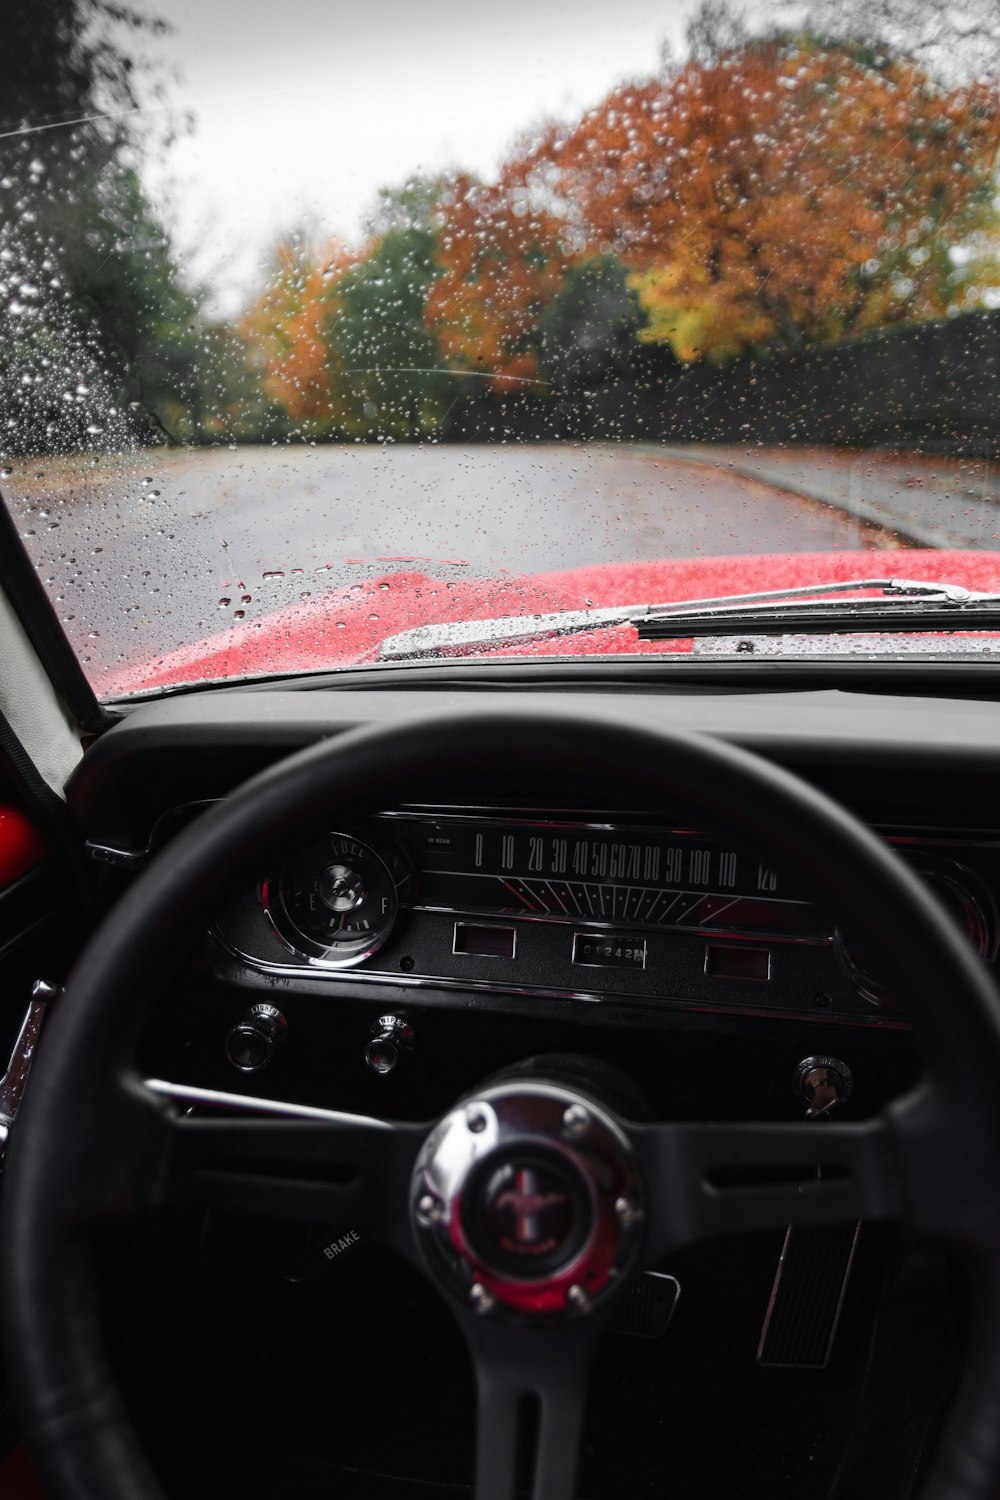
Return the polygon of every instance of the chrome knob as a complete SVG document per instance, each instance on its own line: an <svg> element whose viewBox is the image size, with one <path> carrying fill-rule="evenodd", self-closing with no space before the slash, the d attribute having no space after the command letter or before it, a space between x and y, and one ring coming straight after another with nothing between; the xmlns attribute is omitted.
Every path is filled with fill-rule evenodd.
<svg viewBox="0 0 1000 1500"><path fill-rule="evenodd" d="M370 1070L380 1076L386 1076L395 1070L403 1058L414 1051L416 1043L414 1029L400 1016L389 1014L380 1017L371 1027L371 1037L365 1049L365 1060Z"/></svg>
<svg viewBox="0 0 1000 1500"><path fill-rule="evenodd" d="M357 869L342 863L334 863L324 870L316 882L316 892L322 902L332 911L337 913L350 911L361 905L365 898L366 892L363 877Z"/></svg>
<svg viewBox="0 0 1000 1500"><path fill-rule="evenodd" d="M270 1063L276 1051L283 1043L287 1034L287 1020L275 1006L262 1003L251 1007L229 1033L226 1040L225 1049L228 1061L239 1071L247 1073L260 1071Z"/></svg>

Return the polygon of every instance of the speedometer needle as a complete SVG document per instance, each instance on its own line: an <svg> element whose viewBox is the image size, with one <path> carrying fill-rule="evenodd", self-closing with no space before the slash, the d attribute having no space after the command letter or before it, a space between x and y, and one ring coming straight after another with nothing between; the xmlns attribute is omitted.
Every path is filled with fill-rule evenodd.
<svg viewBox="0 0 1000 1500"><path fill-rule="evenodd" d="M502 880L501 884L520 900L529 910L534 911L537 909L534 905L506 880Z"/></svg>

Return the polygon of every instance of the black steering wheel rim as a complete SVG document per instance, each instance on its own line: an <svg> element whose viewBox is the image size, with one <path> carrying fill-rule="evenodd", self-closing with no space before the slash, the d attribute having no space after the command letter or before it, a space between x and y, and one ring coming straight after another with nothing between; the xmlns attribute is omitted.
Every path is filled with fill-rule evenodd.
<svg viewBox="0 0 1000 1500"><path fill-rule="evenodd" d="M955 926L917 877L853 816L786 771L728 744L679 731L655 729L619 713L573 713L549 710L425 715L393 726L356 730L298 753L255 778L191 826L136 880L82 953L46 1032L10 1148L0 1240L0 1276L7 1362L26 1431L54 1500L163 1500L127 1419L103 1354L87 1251L88 1226L129 1209L128 1168L142 1141L123 1137L120 1101L140 1087L130 1062L143 1019L203 929L206 911L325 819L351 816L418 795L422 781L451 771L501 775L519 763L556 771L571 759L575 772L605 786L611 776L646 806L682 804L798 869L896 973L924 1056L926 1084L891 1111L906 1218L916 1229L951 1241L972 1272L976 1329L961 1391L927 1493L935 1500L986 1500L1000 1484L1000 1090L1000 1007L991 980ZM516 1333L503 1334L516 1362Z"/></svg>

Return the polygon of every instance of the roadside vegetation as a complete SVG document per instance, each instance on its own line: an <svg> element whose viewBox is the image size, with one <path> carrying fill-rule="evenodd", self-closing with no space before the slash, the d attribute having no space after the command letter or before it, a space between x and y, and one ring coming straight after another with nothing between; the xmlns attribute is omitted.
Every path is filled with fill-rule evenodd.
<svg viewBox="0 0 1000 1500"><path fill-rule="evenodd" d="M383 187L359 243L319 243L305 230L278 235L268 275L231 322L211 318L207 289L188 284L168 232L142 187L143 151L168 149L171 131L189 126L168 114L155 143L134 124L142 51L159 24L108 0L34 0L0 18L5 84L0 149L0 449L5 453L106 447L122 442L415 439L445 433L456 402L517 392L538 400L644 370L652 356L684 368L825 345L1000 306L999 160L1000 106L995 78L954 71L955 56L940 39L928 51L916 19L899 34L898 6L825 6L796 32L753 34L727 0L706 0L690 25L685 56L665 59L656 75L619 84L580 119L539 121L517 140L493 182L460 172ZM155 76L143 78L143 99L158 85ZM930 10L905 0L915 19Z"/></svg>

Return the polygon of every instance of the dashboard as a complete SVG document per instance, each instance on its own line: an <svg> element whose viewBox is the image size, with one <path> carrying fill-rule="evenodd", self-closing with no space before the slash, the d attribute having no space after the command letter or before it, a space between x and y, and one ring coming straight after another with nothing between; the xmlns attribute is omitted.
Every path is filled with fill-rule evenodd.
<svg viewBox="0 0 1000 1500"><path fill-rule="evenodd" d="M210 1089L423 1120L450 1107L464 1088L533 1054L567 1052L607 1061L632 1078L663 1117L801 1118L795 1080L803 1061L838 1057L853 1076L852 1117L877 1108L913 1078L920 1066L907 1027L906 997L809 887L804 871L779 869L766 848L745 848L683 806L642 807L612 772L596 780L579 769L569 746L561 775L520 764L501 777L476 769L401 787L397 803L319 820L313 833L267 868L238 871L233 893L204 915L143 1046L149 1075ZM997 963L1000 892L1000 706L993 703L838 691L618 691L614 712L718 735L790 769L853 810L931 883L986 964ZM421 710L496 705L496 688L435 688L418 672L403 687L229 688L128 706L118 724L91 745L68 788L70 806L85 835L96 913L111 908L149 860L162 857L182 826L285 755L358 726L396 722ZM547 683L543 698L587 711L603 700L597 691L553 691ZM538 701L504 683L511 704Z"/></svg>
<svg viewBox="0 0 1000 1500"><path fill-rule="evenodd" d="M740 847L722 830L696 825L685 807L636 808L611 775L596 787L576 772L570 750L557 785L520 765L500 788L470 770L462 785L421 785L401 804L325 823L275 869L249 872L243 892L220 913L205 913L215 947L254 972L344 995L390 980L455 1003L462 989L568 998L589 1004L613 998L655 1010L696 1006L896 1024L906 1007L832 912L817 903L800 872L777 869L767 850ZM779 761L852 808L931 883L987 964L997 959L1000 869L1000 708L993 703L802 691L785 693L616 694L621 711L722 735ZM91 859L126 878L164 846L184 822L286 753L359 724L392 721L420 708L496 701L489 693L377 691L269 691L230 689L137 705L91 748L69 786L70 803L84 827ZM594 707L595 693L561 693L566 706Z"/></svg>

